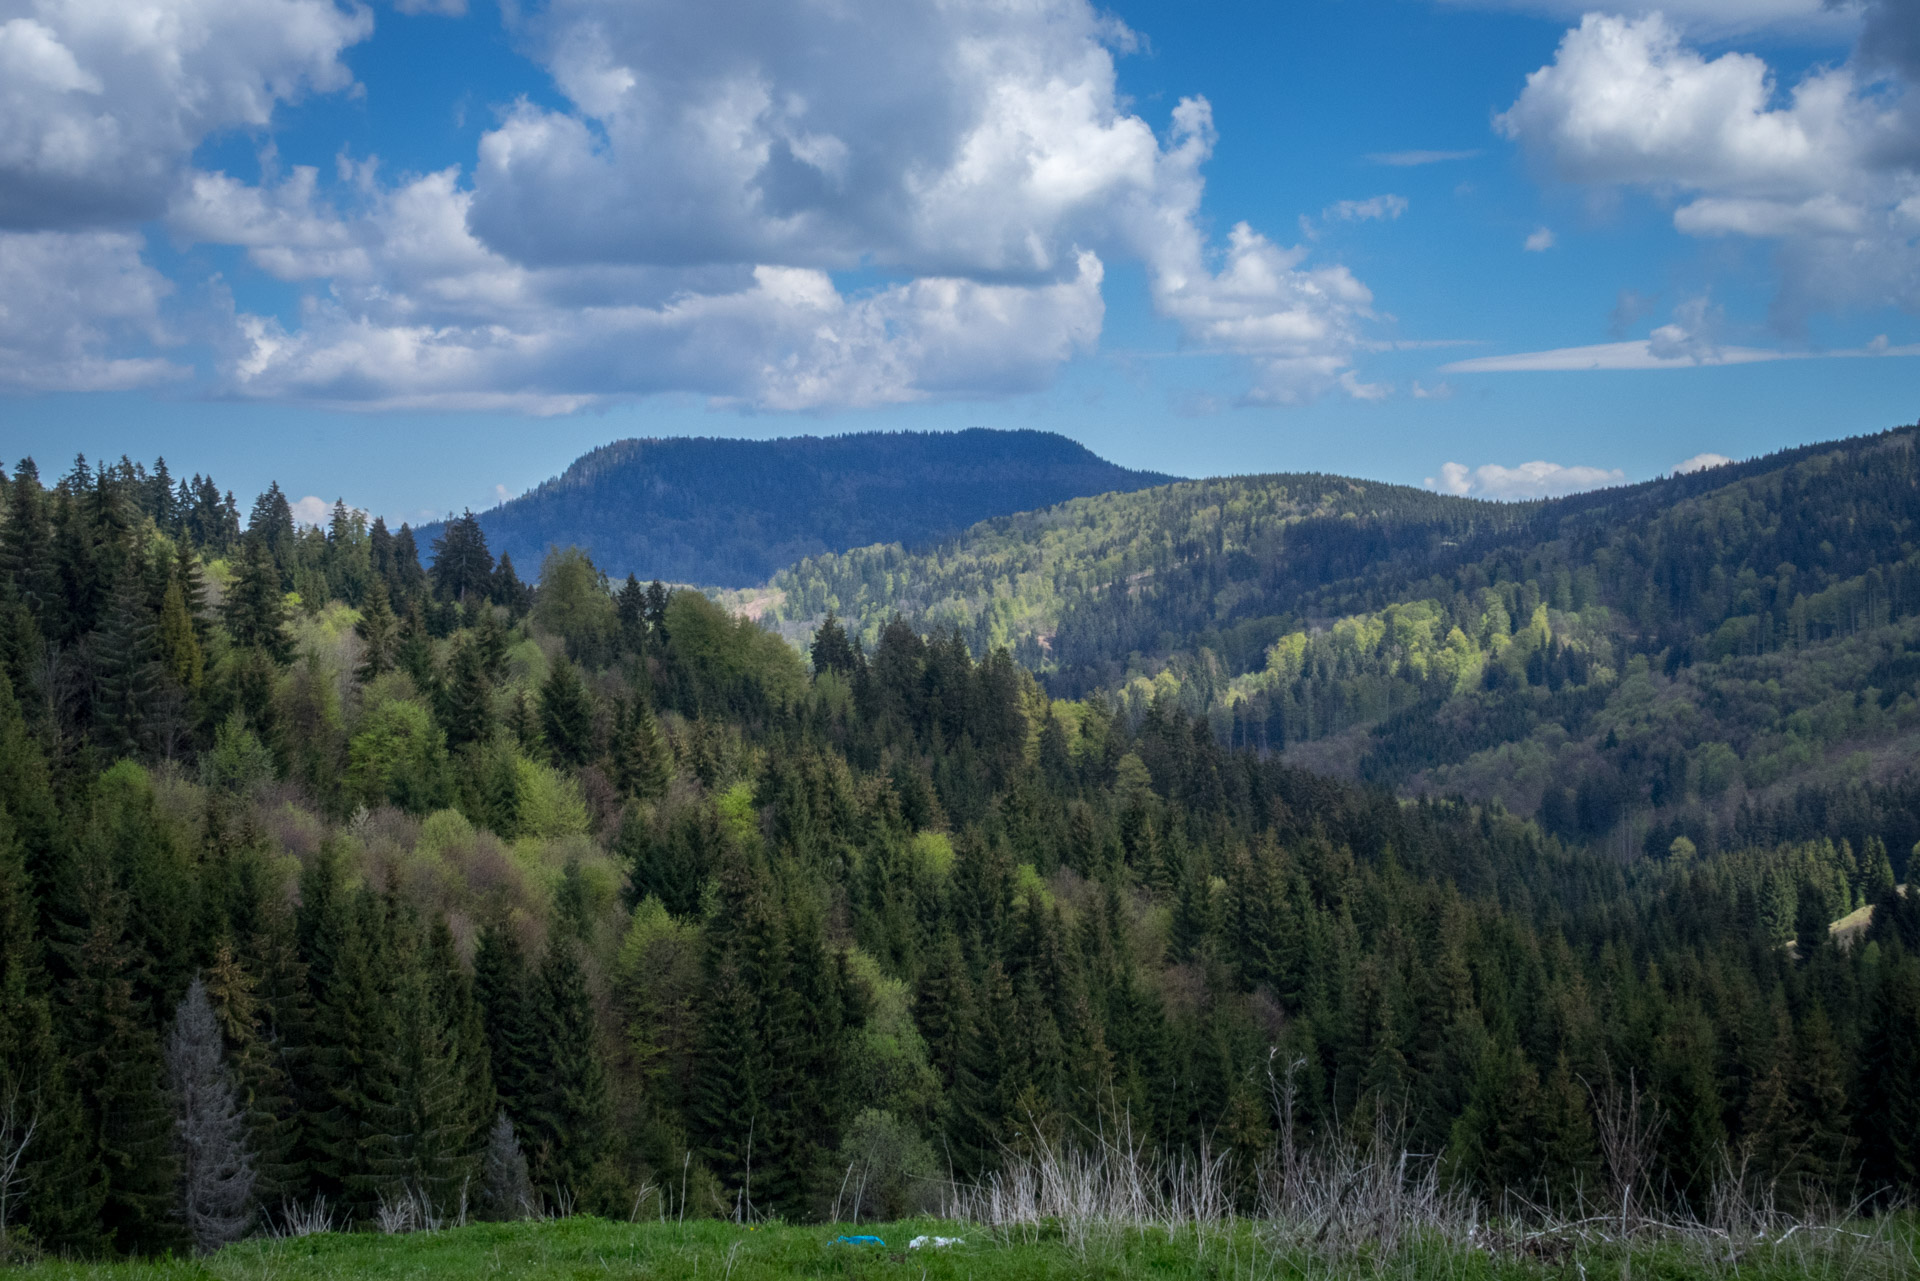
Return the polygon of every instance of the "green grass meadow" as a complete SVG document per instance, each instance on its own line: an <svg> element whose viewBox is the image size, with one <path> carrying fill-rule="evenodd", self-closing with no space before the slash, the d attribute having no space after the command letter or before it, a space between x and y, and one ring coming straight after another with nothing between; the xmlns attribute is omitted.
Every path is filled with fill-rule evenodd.
<svg viewBox="0 0 1920 1281"><path fill-rule="evenodd" d="M1920 1277L1920 1225L1909 1215L1778 1243L1740 1247L1696 1237L1622 1247L1570 1238L1530 1243L1502 1239L1476 1246L1424 1237L1402 1245L1391 1254L1330 1255L1310 1244L1284 1244L1259 1225L1245 1223L1203 1231L1098 1231L1082 1236L1047 1225L998 1231L928 1220L856 1227L766 1225L745 1227L715 1221L628 1224L583 1217L517 1224L482 1224L399 1237L363 1232L247 1241L206 1258L104 1263L45 1261L12 1270L21 1281L328 1281L364 1277L377 1281L517 1279L690 1278L718 1281L794 1281L805 1278L911 1278L915 1281L1038 1281L1043 1278L1275 1279L1388 1277L1414 1281L1529 1281L1686 1281L1692 1279L1875 1281ZM908 1249L909 1241L921 1234L963 1237L965 1243L944 1249ZM878 1235L885 1246L838 1244L842 1232Z"/></svg>

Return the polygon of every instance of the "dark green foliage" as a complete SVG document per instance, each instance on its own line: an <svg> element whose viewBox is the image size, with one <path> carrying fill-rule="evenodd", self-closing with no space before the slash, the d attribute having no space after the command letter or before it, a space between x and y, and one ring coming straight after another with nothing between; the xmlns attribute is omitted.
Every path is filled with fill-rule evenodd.
<svg viewBox="0 0 1920 1281"><path fill-rule="evenodd" d="M540 728L549 753L558 764L578 767L594 755L594 730L592 701L576 668L569 659L562 657L554 663L551 673L540 689Z"/></svg>
<svg viewBox="0 0 1920 1281"><path fill-rule="evenodd" d="M818 1215L830 1209L849 1161L878 1161L888 1205L928 1173L984 1174L1012 1153L1119 1132L1168 1159L1204 1141L1234 1158L1233 1195L1251 1207L1277 1134L1266 1072L1291 1070L1298 1141L1397 1127L1464 1192L1562 1207L1607 1191L1596 1112L1629 1090L1661 1121L1644 1187L1650 1212L1707 1211L1731 1156L1790 1211L1860 1188L1911 1194L1919 898L1898 891L1920 833L1920 783L1908 776L1741 793L1752 752L1733 740L1671 768L1671 786L1740 798L1714 814L1648 819L1649 794L1580 771L1646 746L1606 699L1582 703L1602 666L1655 699L1668 675L1592 633L1539 636L1526 584L1555 586L1549 564L1446 598L1485 661L1461 689L1428 689L1388 735L1413 755L1469 701L1563 718L1572 772L1539 771L1566 811L1543 828L1497 806L1399 798L1304 771L1263 747L1260 732L1323 736L1188 696L1205 673L1184 667L1150 699L1056 701L1004 650L888 618L861 639L823 625L813 658L699 594L610 581L576 548L549 555L530 611L479 595L437 600L410 578L407 540L344 509L267 560L273 501L256 536L228 538L229 620L204 616L184 542L200 500L125 463L85 467L38 495L55 548L54 595L30 607L13 576L0 584L4 668L38 682L70 654L142 653L138 619L152 620L152 687L112 679L0 698L0 1088L16 1081L47 1124L33 1151L32 1239L56 1251L177 1248L158 1040L196 973L203 978L258 1169L261 1216L319 1197L361 1222L404 1191L451 1212L464 1188L497 1215L576 1207L625 1217L650 1185L690 1213ZM300 656L235 637L251 572L275 609L285 572L300 597ZM1367 698L1368 650L1359 645L1308 682ZM1586 845L1608 814L1638 814L1656 833ZM1612 592L1596 583L1541 597L1552 620ZM1856 691L1827 712L1913 714ZM1371 544L1301 533L1332 564ZM1401 629L1440 618L1397 606L1365 624ZM1332 485L1330 504L1364 525L1367 499ZM1498 550L1505 509L1458 556ZM1898 678L1901 656L1879 648L1859 660ZM360 642L329 602L358 599ZM1230 554L1227 584L1258 584ZM1606 504L1578 509L1611 531Z"/></svg>
<svg viewBox="0 0 1920 1281"><path fill-rule="evenodd" d="M606 1147L610 1120L606 1077L592 1003L582 966L579 941L557 929L551 932L540 967L531 984L533 1036L532 1068L523 1103L530 1171L536 1188L557 1196L581 1194Z"/></svg>
<svg viewBox="0 0 1920 1281"><path fill-rule="evenodd" d="M284 630L284 602L279 570L274 563L267 539L259 537L249 537L242 542L242 556L224 605L226 627L238 647L261 649L276 660L284 661L291 648Z"/></svg>
<svg viewBox="0 0 1920 1281"><path fill-rule="evenodd" d="M431 575L434 594L441 599L465 603L469 600L486 601L493 595L495 566L479 523L470 510L448 524L432 544L434 558Z"/></svg>

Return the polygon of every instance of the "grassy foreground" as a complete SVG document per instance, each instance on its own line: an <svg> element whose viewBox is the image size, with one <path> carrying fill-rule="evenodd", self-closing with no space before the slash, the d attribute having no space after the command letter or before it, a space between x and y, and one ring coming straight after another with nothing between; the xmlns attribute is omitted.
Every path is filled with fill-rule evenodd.
<svg viewBox="0 0 1920 1281"><path fill-rule="evenodd" d="M1684 1281L1691 1278L1872 1281L1920 1275L1920 1225L1906 1216L1848 1232L1736 1249L1704 1240L1675 1240L1623 1248L1603 1242L1560 1241L1473 1246L1431 1239L1403 1245L1390 1255L1332 1256L1308 1246L1288 1246L1251 1224L1169 1236L1160 1230L1101 1233L1083 1238L1046 1227L997 1231L927 1220L854 1228L770 1225L750 1229L721 1222L624 1224L583 1217L548 1222L479 1225L404 1236L351 1233L244 1242L208 1258L95 1264L47 1261L13 1271L22 1280L151 1281L330 1281L334 1278L654 1278L775 1281L803 1278L913 1278L917 1281L1016 1281L1057 1277L1274 1280L1384 1276L1414 1281L1537 1281L1548 1277L1580 1281ZM908 1249L909 1241L921 1234L960 1236L965 1243L945 1249ZM840 1232L880 1235L886 1246L836 1244Z"/></svg>

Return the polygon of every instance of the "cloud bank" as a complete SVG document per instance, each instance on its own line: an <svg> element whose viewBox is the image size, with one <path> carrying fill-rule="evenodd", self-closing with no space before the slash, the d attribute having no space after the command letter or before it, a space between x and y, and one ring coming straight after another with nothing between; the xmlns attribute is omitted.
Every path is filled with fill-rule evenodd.
<svg viewBox="0 0 1920 1281"><path fill-rule="evenodd" d="M1905 0L1879 0L1869 8L1856 54L1843 65L1819 67L1792 86L1782 86L1762 58L1738 51L1708 57L1688 45L1684 31L1659 12L1639 19L1589 14L1563 38L1553 62L1533 73L1515 104L1496 119L1496 127L1564 181L1599 188L1636 188L1674 202L1673 225L1686 236L1754 240L1774 245L1781 278L1774 320L1794 332L1811 312L1829 308L1920 307L1920 51L1920 11ZM1696 6L1731 13L1740 5Z"/></svg>
<svg viewBox="0 0 1920 1281"><path fill-rule="evenodd" d="M1438 477L1425 478L1424 487L1438 492L1497 500L1519 500L1559 496L1626 482L1625 472L1580 465L1566 466L1544 461L1533 461L1510 467L1488 463L1475 468L1456 462L1442 463Z"/></svg>
<svg viewBox="0 0 1920 1281"><path fill-rule="evenodd" d="M370 407L490 407L549 413L662 392L689 392L745 407L802 412L1033 391L1100 338L1107 261L1141 262L1157 305L1192 347L1240 358L1251 403L1300 403L1331 393L1378 395L1354 373L1373 296L1351 273L1238 223L1222 247L1210 241L1201 207L1215 127L1205 99L1183 99L1158 131L1119 95L1114 60L1136 37L1083 0L959 0L929 7L878 0L720 0L636 5L620 0L556 0L515 20L517 36L560 94L559 104L511 103L467 165L385 181L374 164L341 157L337 175L267 164L258 182L194 165L204 140L266 125L279 104L352 87L341 52L372 34L370 11L322 0L157 0L110 10L95 0L0 0L0 266L27 296L59 300L49 333L0 317L0 385L28 388L124 386L178 375L163 359L123 354L130 332L157 343L166 283L143 263L142 225L157 221L177 244L229 245L304 297L297 316L233 308L219 326L217 389L234 396ZM1405 205L1382 196L1334 216L1390 219ZM402 11L459 15L463 4L413 0ZM59 237L117 235L110 246ZM105 303L100 278L126 286Z"/></svg>

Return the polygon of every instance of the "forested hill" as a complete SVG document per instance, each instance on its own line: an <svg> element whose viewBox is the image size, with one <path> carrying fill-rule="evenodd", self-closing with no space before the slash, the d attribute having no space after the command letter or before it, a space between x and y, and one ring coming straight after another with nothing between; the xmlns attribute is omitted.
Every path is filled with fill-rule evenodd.
<svg viewBox="0 0 1920 1281"><path fill-rule="evenodd" d="M609 573L708 586L735 587L762 583L777 569L805 557L883 542L915 547L947 537L985 518L1051 505L1073 497L1161 485L1171 478L1112 465L1065 437L1046 432L974 429L955 433L873 433L751 441L706 438L620 441L594 450L536 489L478 517L493 549L534 567L550 547L581 546ZM423 545L443 532L436 526L421 530Z"/></svg>
<svg viewBox="0 0 1920 1281"><path fill-rule="evenodd" d="M1372 1137L1375 1168L1431 1169L1470 1212L1707 1216L1741 1196L1773 1213L1912 1200L1920 1182L1920 895L1898 890L1920 832L1920 783L1834 789L1745 810L1717 847L1674 839L1652 859L1554 835L1496 806L1419 802L1314 774L1182 709L1198 666L1145 706L1050 698L1010 654L889 621L865 647L822 625L806 654L696 591L611 581L577 548L546 557L532 586L463 518L429 546L339 505L327 529L298 528L277 485L246 507L205 476L80 460L56 480L24 460L0 486L0 1258L203 1250L248 1232L478 1217L897 1219L1032 1152L1137 1146L1149 1171L1218 1170L1221 1202L1253 1210L1295 1153ZM1914 480L1909 437L1896 434L1695 490L1636 525L1596 526L1521 510L1300 481L1302 510L1247 550L1232 522L1191 507L1192 539L1115 567L1167 619L1213 563L1255 603L1285 566L1326 568L1325 601L1417 600L1276 645L1267 697L1276 734L1375 696L1448 725L1456 706L1561 717L1613 718L1619 741L1593 746L1591 726L1542 740L1631 765L1647 708L1689 733L1794 692L1811 666L1904 624L1914 592L1897 567ZM1800 712L1810 734L1858 716L1910 723L1903 649L1886 683L1853 678L1845 699ZM1772 750L1761 740L1681 758L1688 788L1732 787ZM1710 665L1788 663L1776 686L1728 675L1690 704L1669 691ZM1412 588L1352 578L1376 551Z"/></svg>
<svg viewBox="0 0 1920 1281"><path fill-rule="evenodd" d="M1914 428L1904 428L1686 475L1548 502L1493 504L1331 476L1265 476L1189 482L1129 495L1105 495L983 524L920 556L884 546L802 562L772 580L786 595L777 621L797 632L833 608L870 639L896 609L920 624L957 627L977 650L1005 643L1060 696L1108 690L1136 715L1157 698L1209 717L1222 739L1284 752L1313 766L1413 791L1437 789L1498 798L1570 839L1663 846L1679 833L1709 844L1744 813L1794 787L1887 776L1916 751L1920 567Z"/></svg>

